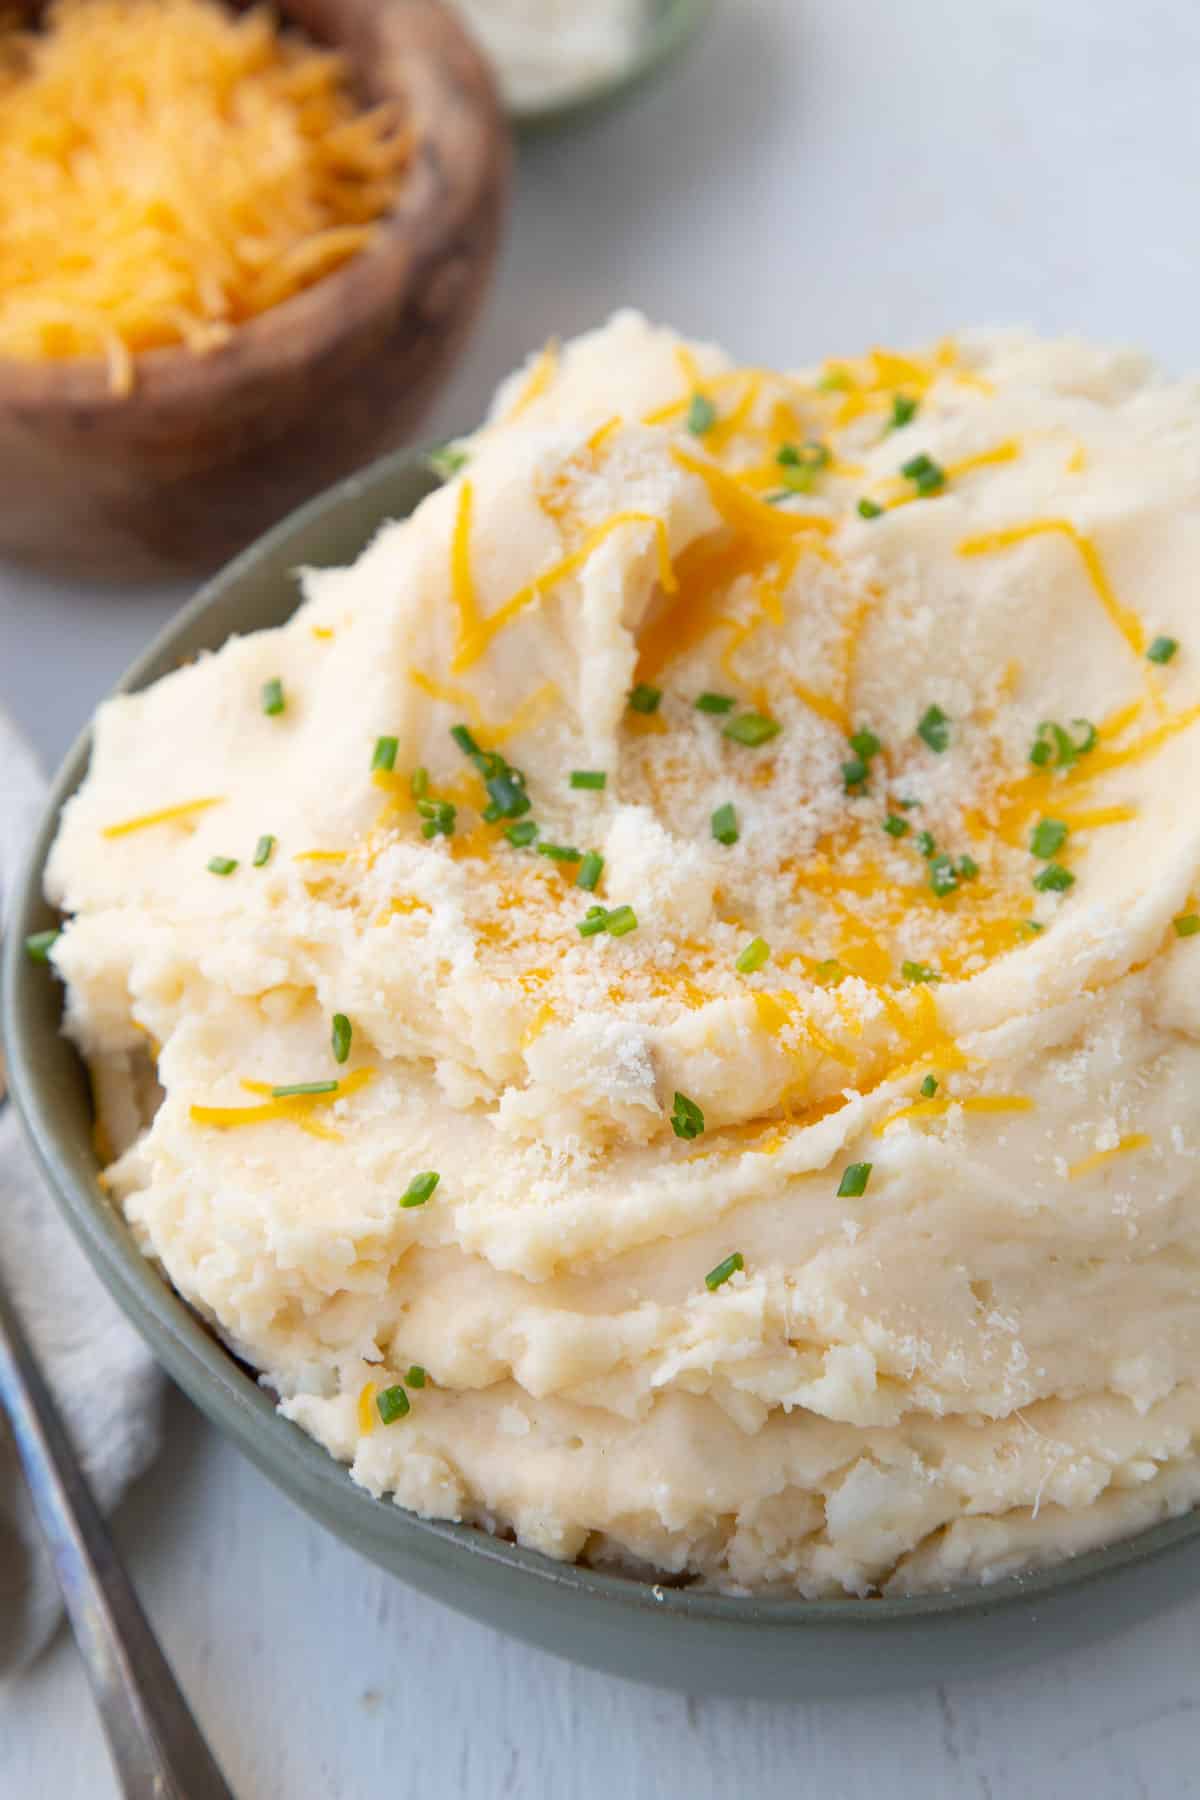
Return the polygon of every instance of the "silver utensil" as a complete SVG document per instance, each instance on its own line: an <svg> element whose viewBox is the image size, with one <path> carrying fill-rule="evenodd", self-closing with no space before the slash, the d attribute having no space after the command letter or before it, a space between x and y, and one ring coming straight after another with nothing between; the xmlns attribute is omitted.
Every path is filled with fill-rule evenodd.
<svg viewBox="0 0 1200 1800"><path fill-rule="evenodd" d="M147 1620L80 1469L60 1415L34 1357L12 1303L0 1283L0 1406L7 1412L39 1521L51 1549L66 1607L100 1713L123 1795L129 1800L234 1800L177 1684Z"/></svg>

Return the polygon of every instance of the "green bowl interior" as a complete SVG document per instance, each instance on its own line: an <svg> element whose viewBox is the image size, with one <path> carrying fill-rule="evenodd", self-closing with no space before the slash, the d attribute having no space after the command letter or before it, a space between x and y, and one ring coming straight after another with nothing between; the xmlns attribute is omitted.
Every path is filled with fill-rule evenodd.
<svg viewBox="0 0 1200 1800"><path fill-rule="evenodd" d="M23 937L56 922L42 895L42 872L62 804L81 782L87 767L90 736L83 734L59 772L10 916L3 971L4 1037L12 1089L50 1188L102 1279L168 1370L199 1405L285 1492L368 1554L385 1563L459 1564L465 1556L500 1565L512 1581L555 1584L567 1606L586 1598L699 1619L777 1626L901 1627L940 1616L1029 1606L1043 1596L1172 1550L1198 1534L1200 1514L1185 1515L1104 1549L1024 1577L912 1598L812 1602L774 1597L742 1598L694 1588L653 1587L645 1581L557 1562L474 1528L425 1520L367 1494L318 1444L276 1412L271 1397L195 1316L141 1253L99 1184L88 1083L79 1058L60 1032L61 990L45 968L31 964L23 952ZM298 602L297 568L351 562L385 519L407 514L436 483L419 455L406 451L386 458L304 507L235 560L171 623L120 684L122 690L144 687L189 655L217 648L230 636L280 624Z"/></svg>
<svg viewBox="0 0 1200 1800"><path fill-rule="evenodd" d="M624 99L665 68L670 61L684 49L711 13L713 0L644 0L645 21L636 53L626 68L580 86L574 93L539 106L512 108L510 116L522 132L533 133L575 123Z"/></svg>

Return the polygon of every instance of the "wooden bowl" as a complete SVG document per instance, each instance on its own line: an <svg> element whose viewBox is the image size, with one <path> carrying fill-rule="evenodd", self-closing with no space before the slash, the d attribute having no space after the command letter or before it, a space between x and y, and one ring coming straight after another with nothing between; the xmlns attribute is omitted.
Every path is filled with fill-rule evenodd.
<svg viewBox="0 0 1200 1800"><path fill-rule="evenodd" d="M100 359L31 363L0 357L0 554L97 580L140 579L215 567L304 500L384 448L404 441L418 425L459 354L490 276L506 203L511 159L508 130L487 64L441 0L279 0L281 18L346 55L361 100L403 99L415 145L395 203L371 247L310 288L239 327L227 345L204 355L173 346L138 355L133 393L112 394L107 367Z"/></svg>

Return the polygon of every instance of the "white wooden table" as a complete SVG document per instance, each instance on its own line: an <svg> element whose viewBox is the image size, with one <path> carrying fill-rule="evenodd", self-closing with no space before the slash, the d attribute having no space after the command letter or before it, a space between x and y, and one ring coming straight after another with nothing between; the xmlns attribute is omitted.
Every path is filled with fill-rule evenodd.
<svg viewBox="0 0 1200 1800"><path fill-rule="evenodd" d="M1022 322L1144 344L1180 370L1196 366L1197 183L1200 172L1200 12L1190 0L920 0L724 0L723 13L695 58L617 117L526 151L503 273L478 336L432 430L446 433L475 419L494 380L543 337L579 330L626 301L758 360L783 362L936 336L962 322ZM1200 1603L1080 1655L1008 1677L899 1698L788 1706L676 1698L587 1673L528 1650L412 1594L305 1521L174 1395L162 1461L125 1507L118 1531L155 1622L242 1800L489 1800L502 1796L584 1800L719 1796L1007 1800L1082 1795L1107 1800L1199 1794ZM95 595L0 571L0 701L24 721L48 761L56 759L95 701L180 595ZM0 1800L108 1800L113 1786L73 1649L64 1638L33 1672L0 1690Z"/></svg>

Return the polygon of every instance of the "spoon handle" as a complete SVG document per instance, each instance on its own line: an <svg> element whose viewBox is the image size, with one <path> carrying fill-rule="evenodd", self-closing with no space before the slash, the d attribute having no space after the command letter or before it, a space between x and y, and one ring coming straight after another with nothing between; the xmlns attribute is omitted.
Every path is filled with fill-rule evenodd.
<svg viewBox="0 0 1200 1800"><path fill-rule="evenodd" d="M58 1411L33 1356L13 1307L0 1285L0 1405L7 1411L39 1521L51 1549L64 1600L104 1725L122 1793L129 1800L234 1800L158 1645L83 1476Z"/></svg>

